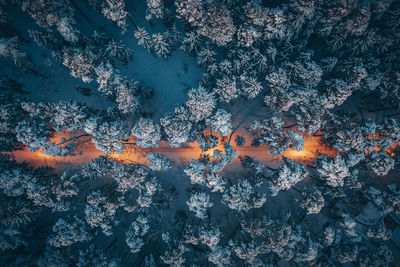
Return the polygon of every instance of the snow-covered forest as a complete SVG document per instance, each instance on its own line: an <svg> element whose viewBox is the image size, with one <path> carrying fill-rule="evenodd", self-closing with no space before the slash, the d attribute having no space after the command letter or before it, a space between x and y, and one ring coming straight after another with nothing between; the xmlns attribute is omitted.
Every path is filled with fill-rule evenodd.
<svg viewBox="0 0 400 267"><path fill-rule="evenodd" d="M0 266L222 266L282 267L307 266L400 266L400 0L39 0L0 0Z"/></svg>

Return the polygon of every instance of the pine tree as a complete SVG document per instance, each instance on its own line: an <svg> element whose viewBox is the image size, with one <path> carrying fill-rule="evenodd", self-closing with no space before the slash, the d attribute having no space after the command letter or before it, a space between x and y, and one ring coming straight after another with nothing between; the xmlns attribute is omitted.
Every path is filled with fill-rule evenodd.
<svg viewBox="0 0 400 267"><path fill-rule="evenodd" d="M135 30L134 35L134 36L137 40L138 38L138 44L142 46L150 53L153 46L152 45L152 41L148 33L145 29L146 28L139 27Z"/></svg>
<svg viewBox="0 0 400 267"><path fill-rule="evenodd" d="M152 45L153 49L157 55L165 60L167 60L169 57L171 53L171 45L167 39L166 36L159 33L152 35Z"/></svg>
<svg viewBox="0 0 400 267"><path fill-rule="evenodd" d="M158 144L161 139L161 128L159 124L155 123L150 119L142 118L140 118L136 123L131 132L133 136L137 138L136 141L136 145L140 146L144 148L157 148Z"/></svg>
<svg viewBox="0 0 400 267"><path fill-rule="evenodd" d="M251 208L260 208L266 201L265 195L257 193L247 180L240 180L238 183L232 186L225 191L222 197L222 203L223 203L229 206L229 208L234 209L240 211L248 212Z"/></svg>
<svg viewBox="0 0 400 267"><path fill-rule="evenodd" d="M109 19L117 24L117 26L121 28L123 33L127 31L127 26L126 17L128 16L128 12L125 9L125 4L124 0L107 0L104 3L102 10L103 15Z"/></svg>
<svg viewBox="0 0 400 267"><path fill-rule="evenodd" d="M297 183L305 178L308 174L308 173L304 166L297 163L289 159L290 158L283 157L284 162L279 168L273 175L269 183L269 187L272 196L276 196L280 191L287 190L289 189Z"/></svg>
<svg viewBox="0 0 400 267"><path fill-rule="evenodd" d="M226 111L222 109L218 109L215 114L208 119L207 120L207 124L209 124L212 130L224 136L227 136L232 131L231 118L231 114Z"/></svg>
<svg viewBox="0 0 400 267"><path fill-rule="evenodd" d="M164 16L164 4L162 0L147 0L146 20L152 20L153 16L155 18L163 18Z"/></svg>
<svg viewBox="0 0 400 267"><path fill-rule="evenodd" d="M78 41L78 37L77 35L79 32L73 27L76 22L74 18L74 10L69 5L69 1L64 0L60 1L50 0L46 1L42 0L26 0L22 2L21 9L29 14L35 21L40 27L46 28L51 29L49 28L55 27L64 38L66 41L74 43Z"/></svg>
<svg viewBox="0 0 400 267"><path fill-rule="evenodd" d="M193 211L195 214L195 216L201 219L207 219L208 217L207 213L207 209L212 207L213 203L210 200L210 196L205 193L200 192L196 192L192 194L191 193L189 200L185 202L188 206L190 211Z"/></svg>
<svg viewBox="0 0 400 267"><path fill-rule="evenodd" d="M317 188L316 190L309 193L303 193L304 198L300 203L300 207L301 207L306 210L307 215L308 214L315 214L319 213L324 206L325 201L324 198L321 193Z"/></svg>
<svg viewBox="0 0 400 267"><path fill-rule="evenodd" d="M70 246L74 243L79 242L84 242L90 240L90 237L87 231L86 232L84 221L80 220L76 215L71 222L66 221L61 218L56 222L52 229L55 234L54 236L50 236L48 243L52 246L57 247L61 247Z"/></svg>
<svg viewBox="0 0 400 267"><path fill-rule="evenodd" d="M169 142L172 147L177 147L183 143L187 142L189 139L189 135L192 128L192 124L189 120L189 116L188 115L189 111L183 106L177 106L172 113L167 113L164 117L160 119L160 124L162 125L163 129L167 136Z"/></svg>
<svg viewBox="0 0 400 267"><path fill-rule="evenodd" d="M211 115L216 103L213 93L209 93L202 87L198 87L200 88L195 88L191 89L188 93L188 100L186 101L186 105L191 115L191 120L196 123L204 119L205 119Z"/></svg>
<svg viewBox="0 0 400 267"><path fill-rule="evenodd" d="M138 253L144 245L145 244L143 238L144 234L145 236L149 230L148 220L145 216L141 215L140 215L136 218L135 222L134 220L126 233L126 237L125 241L129 248L131 253Z"/></svg>
<svg viewBox="0 0 400 267"><path fill-rule="evenodd" d="M220 100L227 103L231 102L231 101L239 96L238 87L237 89L236 81L232 80L227 77L223 77L223 78L217 80L215 92L219 97Z"/></svg>
<svg viewBox="0 0 400 267"><path fill-rule="evenodd" d="M106 46L106 50L110 55L110 56L118 58L118 60L120 60L122 64L126 66L127 65L129 60L133 59L133 54L132 50L128 48L123 44L122 45L122 41L117 42L113 39L110 39L112 40L108 42Z"/></svg>

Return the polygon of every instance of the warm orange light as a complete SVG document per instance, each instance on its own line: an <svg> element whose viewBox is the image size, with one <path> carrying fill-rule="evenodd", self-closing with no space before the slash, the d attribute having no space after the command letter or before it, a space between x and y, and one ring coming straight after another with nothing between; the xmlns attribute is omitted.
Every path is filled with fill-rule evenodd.
<svg viewBox="0 0 400 267"><path fill-rule="evenodd" d="M390 147L386 148L384 152L391 157L395 157L395 153L392 152L398 147L399 143L400 142L397 142L393 144ZM365 137L369 140L381 140L385 138L385 132L380 132L382 133L374 133L374 134L373 138L371 134L370 134ZM376 145L373 149L372 147L372 151L366 151L366 154L369 155L370 153L374 153L381 152L383 148L381 147L381 143L376 143Z"/></svg>
<svg viewBox="0 0 400 267"><path fill-rule="evenodd" d="M214 151L217 150L223 151L225 150L224 146L225 145L221 143L223 142L219 142L219 144L215 147L204 152L202 153L209 156L210 156L210 157L214 155Z"/></svg>
<svg viewBox="0 0 400 267"><path fill-rule="evenodd" d="M321 134L314 136L313 135L303 134L304 142L304 149L300 151L295 150L290 148L282 155L293 160L300 161L311 161L317 158L319 154L323 154L331 157L335 157L338 153L336 149L326 145L322 143L322 138Z"/></svg>
<svg viewBox="0 0 400 267"><path fill-rule="evenodd" d="M193 159L197 159L203 154L211 157L216 149L224 151L224 144L228 138L214 133L219 139L219 145L205 152L200 149L196 143L185 144L184 146L175 148L170 146L167 141L161 141L159 147L155 149L145 149L134 145L134 139L132 136L124 142L126 145L122 153L112 153L107 156L116 160L127 163L134 163L149 164L146 157L147 154L156 152L164 155L178 162L187 162ZM35 152L29 151L26 149L12 152L12 154L18 162L26 161L31 163L34 167L43 166L48 166L56 168L63 164L81 164L92 160L104 154L96 148L95 144L90 140L91 136L87 136L85 142L78 147L77 151L82 153L74 156L59 157L46 155L41 149ZM304 148L301 152L290 148L281 155L296 161L311 162L321 154L334 157L338 154L338 151L334 148L324 144L322 138L322 132L317 135L311 135L303 134L304 140ZM243 156L247 155L251 156L262 162L266 162L279 160L281 156L274 156L267 153L266 146L262 145L257 147L249 146L251 145L238 146L231 140L231 146ZM64 130L62 133L56 133L50 141L59 144L62 138L69 139L74 135ZM398 142L385 149L385 153L393 157L395 156L394 150L399 146ZM370 151L365 151L366 154L382 151L382 147L377 147ZM375 134L373 138L381 138L379 135ZM238 133L242 136L246 136L244 133ZM248 135L247 140L252 139ZM235 136L231 138L234 140Z"/></svg>

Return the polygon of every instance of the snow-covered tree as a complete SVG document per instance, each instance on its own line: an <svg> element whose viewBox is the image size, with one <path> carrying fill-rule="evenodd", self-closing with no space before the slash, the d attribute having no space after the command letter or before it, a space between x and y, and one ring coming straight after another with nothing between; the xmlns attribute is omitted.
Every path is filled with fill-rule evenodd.
<svg viewBox="0 0 400 267"><path fill-rule="evenodd" d="M197 184L204 185L206 182L206 166L202 163L193 159L192 159L184 170L184 171L189 177L192 184Z"/></svg>
<svg viewBox="0 0 400 267"><path fill-rule="evenodd" d="M290 217L289 214L277 219L268 219L267 217L247 219L241 221L241 226L244 232L250 235L250 236L254 241L261 237L263 241L264 241L262 245L266 248L271 250L279 255L281 255L288 251L287 246L290 240L292 231L292 227L288 221Z"/></svg>
<svg viewBox="0 0 400 267"><path fill-rule="evenodd" d="M272 108L276 110L287 111L292 107L292 105L296 103L296 99L295 95L293 91L289 89L291 85L291 82L287 74L284 70L280 68L276 71L269 74L266 78L269 84L271 90L271 94L266 95L264 99L265 103Z"/></svg>
<svg viewBox="0 0 400 267"><path fill-rule="evenodd" d="M236 30L231 17L230 16L229 11L226 7L219 5L210 5L206 12L206 13L199 29L200 34L204 36L209 38L218 45L223 46L229 44L233 39L233 35L235 34Z"/></svg>
<svg viewBox="0 0 400 267"><path fill-rule="evenodd" d="M342 156L338 155L334 158L330 158L324 155L321 155L316 162L316 167L319 174L324 181L325 181L327 185L334 187L342 187L344 184L344 179L350 176L350 172L345 160Z"/></svg>
<svg viewBox="0 0 400 267"><path fill-rule="evenodd" d="M326 81L326 90L325 94L321 97L320 96L320 101L321 105L329 109L342 105L347 98L352 95L352 89L348 84L343 81L339 79L336 79L332 80Z"/></svg>
<svg viewBox="0 0 400 267"><path fill-rule="evenodd" d="M262 33L257 30L256 28L251 25L244 25L240 27L237 32L237 37L238 43L240 46L249 47L258 39L262 36Z"/></svg>
<svg viewBox="0 0 400 267"><path fill-rule="evenodd" d="M47 146L49 139L51 136L49 131L43 123L37 121L31 120L27 121L26 120L19 122L15 130L16 132L16 137L18 141L28 146L28 150L36 151Z"/></svg>
<svg viewBox="0 0 400 267"><path fill-rule="evenodd" d="M267 251L266 247L259 244L254 240L253 240L246 242L242 242L238 243L231 240L230 239L229 244L232 249L239 258L243 260L248 264L250 265L254 262L258 255L260 255L266 253Z"/></svg>
<svg viewBox="0 0 400 267"><path fill-rule="evenodd" d="M174 1L177 8L177 16L184 19L185 21L194 26L195 26L199 25L202 20L205 11L204 10L202 6L202 1L196 0L182 0L178 1Z"/></svg>
<svg viewBox="0 0 400 267"><path fill-rule="evenodd" d="M216 87L214 91L221 101L228 103L239 96L238 87L237 89L236 81L225 76L220 79L218 79L216 83Z"/></svg>
<svg viewBox="0 0 400 267"><path fill-rule="evenodd" d="M67 198L77 195L78 190L75 184L76 180L72 179L68 182L63 179L59 179L62 181L57 181L57 179L40 179L39 177L31 176L29 180L24 181L24 186L26 197L30 200L37 206L49 208L54 212L66 211L70 209L70 203ZM54 195L60 192L60 196ZM57 183L60 183L60 186L57 186Z"/></svg>
<svg viewBox="0 0 400 267"><path fill-rule="evenodd" d="M154 50L157 55L165 60L166 60L169 58L171 51L171 45L165 34L164 34L157 33L152 35L152 46Z"/></svg>
<svg viewBox="0 0 400 267"><path fill-rule="evenodd" d="M179 145L188 141L189 137L190 130L192 129L192 124L189 120L189 116L188 111L184 106L176 106L173 113L167 113L164 117L160 119L160 124L162 125L163 129L167 136L169 142L172 147L178 147Z"/></svg>
<svg viewBox="0 0 400 267"><path fill-rule="evenodd" d="M140 184L144 182L148 174L148 171L142 167L138 165L128 164L119 164L114 166L114 173L113 177L115 181L116 181L118 185L117 190L118 191L125 193L130 190L137 188Z"/></svg>
<svg viewBox="0 0 400 267"><path fill-rule="evenodd" d="M157 148L158 144L161 139L161 130L160 125L156 123L150 119L146 118L140 118L136 123L131 132L133 136L137 138L136 143L136 145L140 146L144 148Z"/></svg>
<svg viewBox="0 0 400 267"><path fill-rule="evenodd" d="M321 192L317 189L309 193L303 193L303 195L304 199L300 202L300 207L301 207L306 210L307 215L308 214L318 214L324 206L325 201L323 196Z"/></svg>
<svg viewBox="0 0 400 267"><path fill-rule="evenodd" d="M334 228L330 226L328 226L324 228L323 237L323 243L327 246L328 246L332 245L335 240L336 232Z"/></svg>
<svg viewBox="0 0 400 267"><path fill-rule="evenodd" d="M71 174L67 171L64 171L59 179L56 180L52 186L52 192L57 202L62 203L65 207L65 209L69 209L70 205L71 207L70 199L78 194L79 190L77 183L78 184L80 180L80 176L77 174Z"/></svg>
<svg viewBox="0 0 400 267"><path fill-rule="evenodd" d="M213 151L212 160L208 165L208 169L209 168L211 172L220 172L224 169L227 164L231 162L236 158L237 158L239 154L229 143L225 143L224 146L224 150L222 151L218 149L217 149Z"/></svg>
<svg viewBox="0 0 400 267"><path fill-rule="evenodd" d="M84 242L90 240L89 234L85 228L85 224L82 220L75 216L71 222L66 221L61 218L56 222L52 229L55 235L50 236L48 242L52 246L57 247L61 247L70 246L77 242Z"/></svg>
<svg viewBox="0 0 400 267"><path fill-rule="evenodd" d="M208 173L206 177L206 186L211 189L211 192L224 192L226 184L226 180L222 177L219 175L215 173Z"/></svg>
<svg viewBox="0 0 400 267"><path fill-rule="evenodd" d="M290 158L283 157L284 162L274 174L273 174L269 183L269 187L272 196L276 196L281 190L288 190L297 183L305 178L308 174L308 173L304 166L289 159Z"/></svg>
<svg viewBox="0 0 400 267"><path fill-rule="evenodd" d="M77 48L64 48L62 56L62 61L63 65L70 69L71 73L73 77L82 79L85 83L89 83L95 78L94 73L95 75L94 66L94 56L92 51L88 50L84 50Z"/></svg>
<svg viewBox="0 0 400 267"><path fill-rule="evenodd" d="M57 132L62 132L63 128L69 131L78 130L82 128L82 123L88 116L88 109L86 105L77 102L72 100L67 101L59 101L54 103L42 102L34 103L36 102L26 102L22 103L22 108L29 113L32 118L39 118L46 121L50 123Z"/></svg>
<svg viewBox="0 0 400 267"><path fill-rule="evenodd" d="M163 0L148 0L146 1L147 3L146 20L152 20L153 16L155 18L163 18L164 14L164 5Z"/></svg>
<svg viewBox="0 0 400 267"><path fill-rule="evenodd" d="M89 163L86 164L81 167L81 174L86 178L99 178L104 176L111 172L113 167L114 162L112 159L110 160L103 156L100 156L100 157L93 160Z"/></svg>
<svg viewBox="0 0 400 267"><path fill-rule="evenodd" d="M111 224L114 220L115 215L118 205L108 201L107 197L99 191L92 191L87 197L87 203L84 210L86 222L93 228L100 227L105 235L109 236L112 234L111 229L112 228Z"/></svg>
<svg viewBox="0 0 400 267"><path fill-rule="evenodd" d="M183 37L181 48L184 51L190 54L195 52L199 51L201 44L202 44L200 35L195 31L191 31L184 34L187 36Z"/></svg>
<svg viewBox="0 0 400 267"><path fill-rule="evenodd" d="M347 242L341 242L331 248L332 252L332 259L342 264L344 264L348 262L354 262L356 259L358 255L359 251L359 247L357 243Z"/></svg>
<svg viewBox="0 0 400 267"><path fill-rule="evenodd" d="M98 91L106 96L112 97L115 93L115 90L114 85L117 72L115 71L113 66L111 64L107 63L100 63L94 70L97 77L96 78L97 83L99 84Z"/></svg>
<svg viewBox="0 0 400 267"><path fill-rule="evenodd" d="M372 171L374 173L379 176L383 176L387 175L390 171L390 170L394 168L395 162L395 160L383 152L379 152L381 153L372 153L368 158L367 165Z"/></svg>
<svg viewBox="0 0 400 267"><path fill-rule="evenodd" d="M128 17L128 13L125 8L125 1L123 0L106 0L103 5L102 12L105 17L114 22L118 25L117 26L121 28L123 33L126 32L128 26L126 20L127 15Z"/></svg>
<svg viewBox="0 0 400 267"><path fill-rule="evenodd" d="M195 214L195 216L201 219L205 219L208 217L207 213L207 209L212 207L213 205L214 204L210 201L210 197L208 194L201 192L193 192L195 193L191 194L189 200L185 202L188 206L190 211L193 211Z"/></svg>
<svg viewBox="0 0 400 267"><path fill-rule="evenodd" d="M223 203L229 206L229 208L234 209L240 211L244 211L246 212L253 208L259 208L266 202L266 198L264 194L261 194L255 191L251 184L246 180L240 180L238 183L228 188L224 193L222 197L222 203Z"/></svg>
<svg viewBox="0 0 400 267"><path fill-rule="evenodd" d="M172 161L165 157L165 156L158 153L150 153L146 155L147 160L152 164L148 167L155 171L162 171L170 169L172 166Z"/></svg>
<svg viewBox="0 0 400 267"><path fill-rule="evenodd" d="M354 241L360 241L360 237L361 238L356 228L357 227L357 223L355 219L351 217L348 213L344 212L341 212L340 214L342 218L341 222L340 220L340 224L344 229L344 233Z"/></svg>
<svg viewBox="0 0 400 267"><path fill-rule="evenodd" d="M304 139L302 135L296 132L289 130L288 129L287 134L290 139L291 143L291 148L295 150L300 151L304 150Z"/></svg>
<svg viewBox="0 0 400 267"><path fill-rule="evenodd" d="M324 108L319 104L319 102L314 99L310 99L309 101L305 102L300 105L295 105L291 110L291 114L295 117L298 124L298 128L301 132L305 132L309 134L313 134L320 130L323 126L322 116L325 112Z"/></svg>
<svg viewBox="0 0 400 267"><path fill-rule="evenodd" d="M291 237L288 244L288 248L290 248L292 254L292 258L294 262L299 263L313 262L316 258L318 256L320 244L312 240L309 232L304 232L300 226L297 226L292 233Z"/></svg>
<svg viewBox="0 0 400 267"><path fill-rule="evenodd" d="M152 41L149 34L148 33L145 29L144 27L138 27L135 31L134 33L134 37L138 40L138 45L142 46L149 52L151 51L152 47Z"/></svg>
<svg viewBox="0 0 400 267"><path fill-rule="evenodd" d="M145 244L143 238L147 233L149 231L150 227L148 224L148 218L142 215L140 215L136 218L135 222L134 220L126 233L126 237L125 241L129 248L132 253L138 253L144 245Z"/></svg>
<svg viewBox="0 0 400 267"><path fill-rule="evenodd" d="M9 57L13 59L14 60L14 64L18 66L21 65L22 59L25 55L22 51L20 47L20 42L17 36L8 39L4 38L0 38L0 57Z"/></svg>
<svg viewBox="0 0 400 267"><path fill-rule="evenodd" d="M332 145L341 152L346 152L353 151L361 153L365 153L365 150L367 150L365 142L365 137L361 127L355 123L351 123L342 127L338 128L338 130L333 133L329 133L326 135L327 139L331 141Z"/></svg>
<svg viewBox="0 0 400 267"><path fill-rule="evenodd" d="M202 46L198 53L197 61L199 65L207 67L211 65L215 62L215 57L216 53L213 49L208 46Z"/></svg>
<svg viewBox="0 0 400 267"><path fill-rule="evenodd" d="M140 189L140 194L136 202L138 203L141 208L149 208L151 205L153 201L153 197L159 187L159 183L158 185L156 178L152 178L152 179L146 182Z"/></svg>
<svg viewBox="0 0 400 267"><path fill-rule="evenodd" d="M64 38L67 42L75 42L79 39L77 35L79 32L73 27L76 22L74 18L74 9L69 5L69 1L64 0L60 1L50 0L24 0L22 2L21 9L30 15L40 27L51 29L54 26L58 31Z"/></svg>
<svg viewBox="0 0 400 267"><path fill-rule="evenodd" d="M0 220L0 224L4 225L6 227L18 228L20 226L25 225L33 221L39 210L39 209L34 207L31 202L17 198L7 198L7 200L3 200L1 207L2 217Z"/></svg>
<svg viewBox="0 0 400 267"><path fill-rule="evenodd" d="M235 138L235 142L237 146L244 146L246 143L246 141L244 137L243 136L239 136L239 135Z"/></svg>
<svg viewBox="0 0 400 267"><path fill-rule="evenodd" d="M265 169L263 164L259 161L247 155L243 157L240 156L239 158L244 169L245 168L249 168L253 169L256 174L262 173L264 170Z"/></svg>
<svg viewBox="0 0 400 267"><path fill-rule="evenodd" d="M230 266L231 264L231 251L228 247L218 246L220 245L215 245L211 247L211 251L208 255L208 261L209 261L219 267Z"/></svg>
<svg viewBox="0 0 400 267"><path fill-rule="evenodd" d="M106 154L108 154L114 151L118 153L123 150L123 145L122 140L128 138L127 132L123 125L122 121L113 121L111 122L104 122L92 133L93 137L92 140L96 145L97 148L101 150Z"/></svg>
<svg viewBox="0 0 400 267"><path fill-rule="evenodd" d="M13 162L8 160L2 159L0 162L0 188L2 192L5 196L22 196L25 192L24 188L26 181L29 181L32 177L32 173L28 171L21 167L17 166Z"/></svg>
<svg viewBox="0 0 400 267"><path fill-rule="evenodd" d="M177 243L175 244L169 245L169 246L165 252L160 257L164 264L166 264L170 266L174 266L179 267L184 266L185 260L184 254L188 249L181 243Z"/></svg>
<svg viewBox="0 0 400 267"><path fill-rule="evenodd" d="M207 124L209 124L212 130L224 136L227 136L232 131L231 118L231 114L226 111L223 109L218 109L213 116L212 116L208 119L207 120Z"/></svg>
<svg viewBox="0 0 400 267"><path fill-rule="evenodd" d="M267 150L269 154L276 155L280 155L287 150L290 144L290 139L282 132L284 123L281 118L277 117L272 117L261 121L253 121L250 126L250 129L257 134L254 141L255 145L259 145L264 144L267 146Z"/></svg>
<svg viewBox="0 0 400 267"><path fill-rule="evenodd" d="M112 39L107 43L106 48L106 50L109 54L110 56L118 58L118 60L120 60L122 64L126 66L127 65L129 60L133 59L133 54L132 50L128 48L120 41L118 42L113 39Z"/></svg>
<svg viewBox="0 0 400 267"><path fill-rule="evenodd" d="M135 89L132 84L128 83L114 83L113 85L116 91L116 101L118 104L118 108L123 114L132 113L138 110L140 105L140 101L138 97L136 96L135 95Z"/></svg>
<svg viewBox="0 0 400 267"><path fill-rule="evenodd" d="M187 224L184 226L183 233L182 242L185 244L198 245L200 242L200 235L201 227L196 226L198 225Z"/></svg>
<svg viewBox="0 0 400 267"><path fill-rule="evenodd" d="M218 145L219 141L219 138L216 136L211 134L209 135L205 135L202 133L201 133L197 140L198 146L204 151L214 148ZM211 124L211 121L212 120L208 119L206 120L208 124ZM212 128L211 129L212 131Z"/></svg>
<svg viewBox="0 0 400 267"><path fill-rule="evenodd" d="M390 184L382 191L375 187L371 186L365 190L365 196L372 201L372 202L382 215L384 215L390 212L394 212L399 215L400 211L400 191L395 184Z"/></svg>
<svg viewBox="0 0 400 267"><path fill-rule="evenodd" d="M383 220L380 220L370 227L368 228L367 232L367 236L371 238L375 238L385 240L389 240L392 236L392 232L390 229L386 228L385 224Z"/></svg>
<svg viewBox="0 0 400 267"><path fill-rule="evenodd" d="M263 87L261 83L257 81L257 79L253 77L249 77L245 76L241 75L243 76L240 76L240 81L241 87L240 85L241 90L241 94L248 99L252 99L256 97L263 89Z"/></svg>
<svg viewBox="0 0 400 267"><path fill-rule="evenodd" d="M201 227L199 235L199 242L205 245L211 249L215 246L218 245L222 237L222 234L218 226L214 225L208 225L210 226Z"/></svg>
<svg viewBox="0 0 400 267"><path fill-rule="evenodd" d="M216 102L213 94L206 91L203 87L198 87L200 88L195 88L191 89L188 93L188 99L185 103L191 115L191 121L198 122L209 117L212 113L213 109L215 108Z"/></svg>

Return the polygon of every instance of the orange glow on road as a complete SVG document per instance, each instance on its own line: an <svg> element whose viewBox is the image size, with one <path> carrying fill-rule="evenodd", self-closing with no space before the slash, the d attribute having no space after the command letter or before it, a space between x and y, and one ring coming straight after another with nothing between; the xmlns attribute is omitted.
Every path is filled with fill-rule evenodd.
<svg viewBox="0 0 400 267"><path fill-rule="evenodd" d="M167 141L161 141L158 148L154 149L147 149L135 146L133 137L129 138L126 142L125 148L122 153L112 153L107 156L119 161L126 163L132 163L149 164L146 157L147 154L157 152L177 162L186 163L193 159L197 159L203 154L207 155L211 157L216 149L224 151L224 143L228 139L214 133L220 141L216 147L204 152L198 147L197 143L189 143L177 148L171 147ZM49 166L57 169L63 165L75 164L77 165L89 162L98 157L104 155L102 151L97 149L94 143L90 140L90 136L86 136L82 138L82 144L80 144L76 152L81 152L74 156L59 157L46 155L42 149L36 152L28 151L27 149L15 151L11 153L17 162L21 162L25 161L29 163L34 167L43 166ZM304 134L304 148L301 152L290 148L281 155L296 161L306 163L311 162L321 154L331 157L337 156L338 152L334 147L324 144L320 133L316 136ZM281 160L281 156L274 156L267 153L267 147L263 145L256 147L247 145L243 146L236 146L235 142L231 141L232 147L242 156L247 155L255 158L264 163ZM61 138L70 139L73 135L65 131L62 133L56 133L51 141L57 143L61 143ZM384 152L393 157L395 156L393 151L398 147L399 143L395 143ZM248 143L251 137L245 136ZM377 148L376 152L381 150L381 148ZM234 162L240 162L237 158Z"/></svg>
<svg viewBox="0 0 400 267"><path fill-rule="evenodd" d="M298 151L290 148L282 155L293 160L309 162L317 158L319 154L323 154L328 156L333 157L337 156L338 152L335 148L329 146L322 143L322 136L316 136L304 134L303 136L304 140L304 150Z"/></svg>
<svg viewBox="0 0 400 267"><path fill-rule="evenodd" d="M220 143L215 147L204 152L202 153L204 154L211 157L214 155L214 151L218 150L223 151L225 150L224 145L222 142L218 142Z"/></svg>

